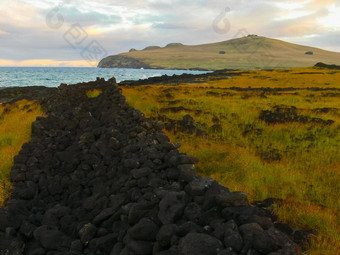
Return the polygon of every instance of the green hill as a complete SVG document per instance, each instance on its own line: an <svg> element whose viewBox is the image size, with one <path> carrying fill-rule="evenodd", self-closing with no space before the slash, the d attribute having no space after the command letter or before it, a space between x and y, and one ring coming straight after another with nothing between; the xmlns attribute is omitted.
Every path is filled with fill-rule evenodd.
<svg viewBox="0 0 340 255"><path fill-rule="evenodd" d="M216 43L198 45L185 45L178 43L171 43L164 47L153 46L147 47L142 50L137 50L133 49L126 53L106 57L99 62L98 67L107 68L121 67L122 68L149 68L172 69L202 69L206 70L231 69L253 69L276 68L301 67L307 67L312 66L318 62L322 62L330 64L340 64L340 53L328 51L312 47L299 45L259 36L254 35Z"/></svg>

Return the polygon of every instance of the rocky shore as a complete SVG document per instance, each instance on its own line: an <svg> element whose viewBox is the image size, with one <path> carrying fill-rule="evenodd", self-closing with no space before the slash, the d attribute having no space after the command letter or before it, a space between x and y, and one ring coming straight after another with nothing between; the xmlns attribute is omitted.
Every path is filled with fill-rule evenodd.
<svg viewBox="0 0 340 255"><path fill-rule="evenodd" d="M15 158L11 174L11 179L14 186L11 198L4 207L0 209L0 254L57 255L70 254L149 255L226 255L297 254L297 246L290 238L293 234L292 229L287 225L277 222L275 215L258 205L250 205L244 192L232 192L212 179L199 177L193 169L197 159L177 151L181 144L173 144L162 131L160 123L153 122L128 105L114 79L107 81L98 78L98 81L73 85L62 85L40 100L47 117L40 117L32 124L32 140L26 144ZM94 88L102 90L102 94L95 98L87 98L86 91Z"/></svg>
<svg viewBox="0 0 340 255"><path fill-rule="evenodd" d="M230 70L226 69L224 70L218 70L210 73L200 74L186 74L167 76L169 75L164 75L157 77L151 77L146 79L134 80L128 80L120 82L119 85L123 86L127 85L131 86L150 85L178 85L182 83L204 83L210 80L215 80L224 79L235 76L240 76L244 73L249 73L246 71L241 72L236 70Z"/></svg>

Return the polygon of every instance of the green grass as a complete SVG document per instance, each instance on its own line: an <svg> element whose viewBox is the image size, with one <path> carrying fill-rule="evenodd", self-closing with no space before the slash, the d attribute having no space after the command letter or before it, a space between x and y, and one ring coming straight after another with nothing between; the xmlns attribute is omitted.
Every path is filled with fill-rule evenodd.
<svg viewBox="0 0 340 255"><path fill-rule="evenodd" d="M153 68L159 68L174 69L179 68L183 69L200 68L209 70L230 69L249 69L280 68L307 67L315 65L318 61L330 64L340 64L340 53L326 51L321 49L289 43L283 41L262 37L244 37L241 38L215 43L199 45L177 45L170 47L164 47L135 51L119 54L120 57L124 56L139 60L149 65ZM120 58L115 58L115 56L109 56L101 61L99 66L110 67L119 67L125 62ZM313 51L314 55L305 55L306 51ZM225 51L227 54L219 54L220 51ZM128 63L128 59L126 59L125 63Z"/></svg>
<svg viewBox="0 0 340 255"><path fill-rule="evenodd" d="M340 71L329 75L328 70L310 68L306 69L292 69L285 72L279 71L254 71L232 79L217 81L209 81L205 84L197 84L174 86L158 86L124 87L123 92L130 104L144 112L147 116L155 118L160 114L179 121L185 114L190 114L204 131L209 135L199 136L170 131L166 131L172 142L182 142L181 150L199 159L196 169L203 176L210 176L233 190L241 190L246 192L252 201L261 200L271 197L284 199L284 203L276 205L275 210L281 220L300 228L317 230L320 234L310 246L308 254L336 254L340 249L340 125L340 96L325 96L325 93L337 91L320 91L308 89L308 87L329 88L340 88ZM260 111L272 109L276 105L296 106L298 114L323 119L336 121L332 125L288 123L270 125L259 119ZM231 87L249 88L257 87L286 88L293 87L298 90L262 92L263 91L237 91ZM163 113L160 108L182 106L189 110L176 113ZM212 119L218 117L222 132L212 133L210 128L214 123ZM337 108L327 113L316 112L315 108ZM320 72L323 74L295 74L302 72ZM195 110L202 110L200 114L195 114ZM168 100L167 93L171 94L172 98Z"/></svg>

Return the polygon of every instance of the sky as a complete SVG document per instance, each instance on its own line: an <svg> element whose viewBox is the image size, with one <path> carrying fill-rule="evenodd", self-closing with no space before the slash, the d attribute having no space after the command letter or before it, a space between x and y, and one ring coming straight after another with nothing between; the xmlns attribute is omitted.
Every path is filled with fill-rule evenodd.
<svg viewBox="0 0 340 255"><path fill-rule="evenodd" d="M103 57L127 51L132 48L139 49L152 45L164 46L169 43L176 42L191 45L223 41L239 37L249 33L283 40L294 43L322 48L328 50L340 52L340 0L199 0L195 1L191 0L94 0L0 0L0 66L96 66L98 61Z"/></svg>

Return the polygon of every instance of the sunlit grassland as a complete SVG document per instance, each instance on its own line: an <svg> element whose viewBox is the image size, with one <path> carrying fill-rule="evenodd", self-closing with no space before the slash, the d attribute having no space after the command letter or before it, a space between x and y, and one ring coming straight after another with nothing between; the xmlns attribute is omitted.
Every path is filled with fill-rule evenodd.
<svg viewBox="0 0 340 255"><path fill-rule="evenodd" d="M10 195L11 184L9 176L13 163L14 156L18 154L23 144L29 141L31 136L31 125L34 120L35 122L36 117L43 115L40 105L34 101L21 100L13 104L0 105L0 206L3 206L5 201Z"/></svg>
<svg viewBox="0 0 340 255"><path fill-rule="evenodd" d="M224 184L232 190L241 190L246 192L252 201L261 200L271 197L284 199L283 203L275 205L274 209L282 221L289 223L298 228L318 230L319 235L311 244L308 254L338 254L340 247L340 90L340 72L314 68L294 69L267 71L254 71L227 79L196 84L182 84L178 86L156 86L124 87L122 92L132 106L144 112L146 116L156 118L160 115L165 115L170 119L181 120L184 115L189 114L194 118L197 126L208 134L201 136L191 135L171 130L165 131L173 142L182 142L181 151L197 157L200 161L195 167L202 176L210 176ZM275 124L268 124L258 118L262 110L272 110L276 105L295 106L301 115L336 121L331 125L294 122ZM181 106L187 109L179 112L165 112L160 109ZM271 90L250 90L240 91L232 87L247 88L271 88ZM217 122L223 129L214 133L211 128ZM280 91L273 88L293 88L286 91ZM323 112L319 108L333 108Z"/></svg>
<svg viewBox="0 0 340 255"><path fill-rule="evenodd" d="M225 88L226 87L234 87L247 88L250 86L253 88L273 88L277 87L284 88L311 88L315 87L320 88L330 88L339 86L340 72L335 70L328 70L316 68L295 68L293 69L263 70L258 70L242 71L235 71L230 73L242 73L242 76L232 77L228 79L221 80L217 83L213 80L208 81L206 85L211 84L215 87ZM199 83L193 86L201 86Z"/></svg>

